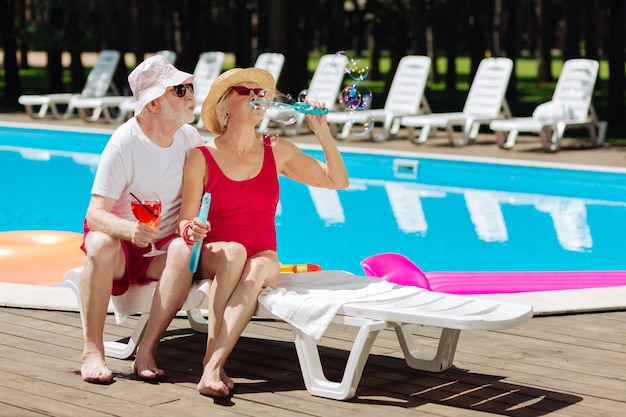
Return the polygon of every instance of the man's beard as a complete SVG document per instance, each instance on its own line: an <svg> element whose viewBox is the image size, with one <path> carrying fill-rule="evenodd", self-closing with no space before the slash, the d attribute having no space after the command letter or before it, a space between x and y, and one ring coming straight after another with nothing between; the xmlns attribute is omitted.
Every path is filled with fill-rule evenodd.
<svg viewBox="0 0 626 417"><path fill-rule="evenodd" d="M186 108L182 111L176 111L167 100L162 100L162 117L167 120L178 122L182 124L191 123L194 121L194 115L189 113Z"/></svg>

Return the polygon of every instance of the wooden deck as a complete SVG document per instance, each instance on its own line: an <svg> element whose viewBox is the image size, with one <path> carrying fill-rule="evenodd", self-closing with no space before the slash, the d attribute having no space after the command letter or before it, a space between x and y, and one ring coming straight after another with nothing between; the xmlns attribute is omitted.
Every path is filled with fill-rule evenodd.
<svg viewBox="0 0 626 417"><path fill-rule="evenodd" d="M137 379L130 371L131 360L108 359L108 363L115 374L115 382L105 386L82 382L79 372L82 343L82 331L78 312L0 307L0 416L173 416L354 416L476 416L499 415L524 417L539 416L622 416L626 401L626 331L626 311L619 312L537 317L518 327L504 331L466 331L462 333L453 369L437 374L412 370L405 365L393 331L382 331L376 341L355 398L348 401L335 401L312 396L305 390L288 324L270 321L254 321L250 323L227 364L227 371L237 384L234 394L230 399L218 401L198 394L194 388L199 379L206 335L192 332L185 318L176 318L161 342L158 359L168 376L163 382L152 384ZM322 358L330 379L338 379L354 335L348 330L333 324L323 339ZM120 326L115 325L113 317L109 315L105 331L108 339L116 340L129 336L134 316ZM434 348L436 329L415 327L414 332L429 349Z"/></svg>
<svg viewBox="0 0 626 417"><path fill-rule="evenodd" d="M626 402L626 311L558 316L535 317L521 326L504 331L462 331L453 369L437 374L415 371L405 366L394 332L383 331L377 339L355 398L342 402L311 396L305 389L289 328L285 323L257 321L251 322L227 363L227 371L237 384L233 397L220 402L197 394L195 386L200 377L205 335L192 332L185 318L175 319L160 346L158 362L169 374L165 381L155 384L139 381L130 371L131 360L108 359L108 363L115 373L115 382L108 385L84 384L79 375L82 341L82 331L78 312L0 307L0 416L199 416L312 416L367 417L426 416L449 417L500 416L531 417L539 416L610 417L623 415ZM547 154L541 151L536 138L521 142L512 150L502 150L495 146L493 135L484 135L471 146L454 148L442 136L418 146L401 139L380 144L367 141L344 141L339 145L466 156L522 159L550 162L601 165L621 167L626 166L626 147L605 145L602 149L580 149L576 144L556 154ZM333 325L323 340L322 358L330 379L339 379L354 333ZM12 122L114 128L99 123L89 124L75 120L33 120L20 113L0 115L0 120ZM111 315L106 330L107 338L117 340L131 335L133 317L117 327ZM429 348L434 348L436 329L415 327L414 331ZM311 135L301 135L297 142L316 143Z"/></svg>

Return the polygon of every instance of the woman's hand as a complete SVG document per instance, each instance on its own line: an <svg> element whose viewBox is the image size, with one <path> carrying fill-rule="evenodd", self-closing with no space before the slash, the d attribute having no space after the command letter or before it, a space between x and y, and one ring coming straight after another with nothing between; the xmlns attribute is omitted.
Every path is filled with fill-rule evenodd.
<svg viewBox="0 0 626 417"><path fill-rule="evenodd" d="M306 112L305 117L308 123L310 129L316 134L324 132L330 132L329 126L328 126L325 114L314 115ZM307 103L316 108L320 108L320 109L325 107L325 103L321 103L316 101L308 101Z"/></svg>
<svg viewBox="0 0 626 417"><path fill-rule="evenodd" d="M184 224L181 229L181 236L188 244L192 244L196 242L200 242L204 240L211 228L209 222L203 223L197 216L191 221L189 221Z"/></svg>

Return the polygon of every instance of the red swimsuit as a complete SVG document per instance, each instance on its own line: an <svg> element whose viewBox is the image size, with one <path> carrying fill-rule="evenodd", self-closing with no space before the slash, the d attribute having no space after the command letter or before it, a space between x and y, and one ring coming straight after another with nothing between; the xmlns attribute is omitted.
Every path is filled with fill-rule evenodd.
<svg viewBox="0 0 626 417"><path fill-rule="evenodd" d="M264 158L262 167L258 175L253 178L242 181L235 181L226 177L207 148L200 147L206 161L208 169L208 180L204 190L211 194L210 210L208 219L211 225L211 230L205 238L205 242L228 241L238 242L245 246L249 257L262 251L269 250L276 251L277 247L275 221L275 217L279 196L279 182L272 147L267 145L264 148Z"/></svg>

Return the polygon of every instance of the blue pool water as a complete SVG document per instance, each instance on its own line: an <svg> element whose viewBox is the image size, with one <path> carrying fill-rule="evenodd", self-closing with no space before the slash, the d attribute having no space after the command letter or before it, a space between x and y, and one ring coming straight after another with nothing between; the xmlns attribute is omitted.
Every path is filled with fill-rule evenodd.
<svg viewBox="0 0 626 417"><path fill-rule="evenodd" d="M383 252L398 252L406 255L427 271L572 270L624 269L626 265L626 171L585 170L445 159L417 154L374 154L343 150L351 181L348 190L335 191L311 188L281 177L281 197L276 219L281 263L319 263L326 269L341 269L361 274L360 260L370 255ZM99 156L110 134L0 126L0 165L2 169L0 192L4 203L0 213L0 231L33 229L81 231L83 218ZM318 148L306 148L306 152L321 158Z"/></svg>

